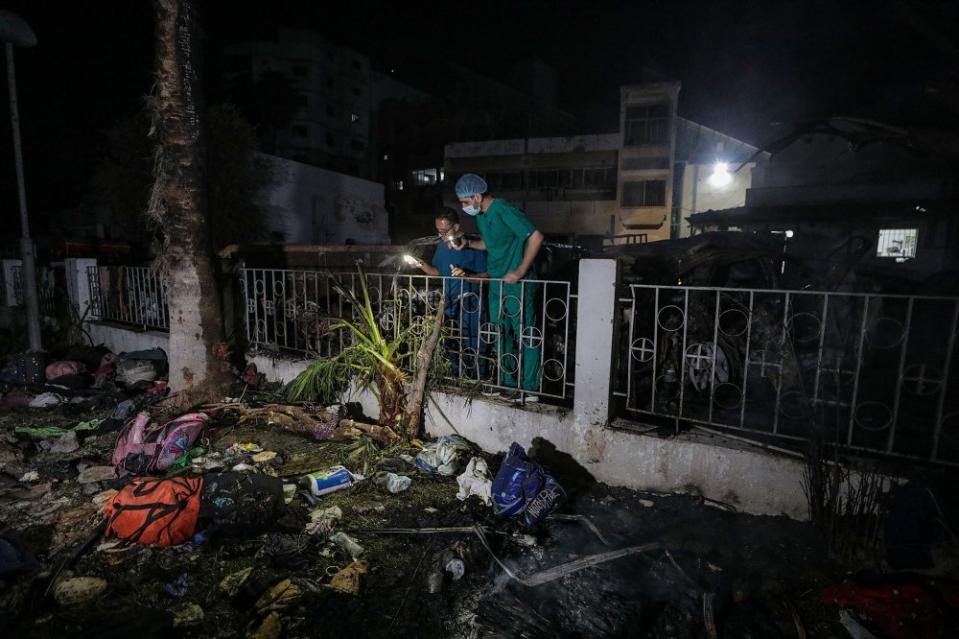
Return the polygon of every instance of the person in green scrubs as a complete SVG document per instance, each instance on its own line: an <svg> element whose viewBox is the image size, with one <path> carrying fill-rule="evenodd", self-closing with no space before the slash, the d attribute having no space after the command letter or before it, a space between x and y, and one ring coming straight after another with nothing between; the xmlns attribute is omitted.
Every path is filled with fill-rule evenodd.
<svg viewBox="0 0 959 639"><path fill-rule="evenodd" d="M456 183L455 192L465 214L476 217L481 240L468 240L462 248L485 250L487 254L487 271L490 277L488 310L490 321L497 325L499 336L498 361L499 376L498 385L517 389L512 395L519 399L519 390L536 393L541 390L541 364L543 335L536 318L537 300L540 284L532 281L536 276L533 264L543 242L543 235L519 209L506 201L490 196L485 180L476 174L465 174ZM526 401L536 401L536 396L526 394Z"/></svg>

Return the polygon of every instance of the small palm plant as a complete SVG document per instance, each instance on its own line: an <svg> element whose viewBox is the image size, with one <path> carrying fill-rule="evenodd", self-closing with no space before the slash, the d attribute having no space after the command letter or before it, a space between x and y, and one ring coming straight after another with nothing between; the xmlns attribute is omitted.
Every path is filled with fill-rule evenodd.
<svg viewBox="0 0 959 639"><path fill-rule="evenodd" d="M420 418L408 416L406 387L410 380L404 368L409 364L423 341L422 332L418 338L412 326L399 330L392 336L385 335L381 329L374 311L364 271L358 267L360 296L331 276L333 289L355 309L354 320L343 318L333 318L328 332L346 330L353 339L336 355L315 362L290 383L286 390L286 398L291 401L317 401L327 404L335 402L352 380L359 388L372 390L380 406L379 424L408 437L416 437Z"/></svg>

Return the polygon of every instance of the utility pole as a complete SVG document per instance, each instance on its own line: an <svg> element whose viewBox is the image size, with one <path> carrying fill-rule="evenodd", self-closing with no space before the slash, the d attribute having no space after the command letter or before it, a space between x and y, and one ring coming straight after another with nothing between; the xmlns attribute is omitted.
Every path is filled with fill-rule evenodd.
<svg viewBox="0 0 959 639"><path fill-rule="evenodd" d="M30 352L38 352L43 350L42 345L36 275L34 248L29 229L23 166L16 84L14 56L14 46L29 47L35 46L37 42L36 36L28 24L14 13L0 10L0 40L5 43L11 119L17 181L21 230L20 244L22 264L22 283Z"/></svg>

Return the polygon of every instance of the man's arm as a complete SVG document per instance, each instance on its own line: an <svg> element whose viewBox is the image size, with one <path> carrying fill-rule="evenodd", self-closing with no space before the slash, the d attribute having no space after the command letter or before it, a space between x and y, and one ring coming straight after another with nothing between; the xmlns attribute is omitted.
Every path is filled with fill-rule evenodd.
<svg viewBox="0 0 959 639"><path fill-rule="evenodd" d="M503 278L504 282L510 283L514 283L522 279L526 275L533 263L541 247L544 237L540 231L535 230L527 239L522 262L517 269L506 274Z"/></svg>
<svg viewBox="0 0 959 639"><path fill-rule="evenodd" d="M421 260L418 260L417 265L422 271L428 275L435 276L439 276L439 269Z"/></svg>
<svg viewBox="0 0 959 639"><path fill-rule="evenodd" d="M471 249L481 251L486 250L486 246L482 239L465 239L467 240L458 246L454 244L452 247L457 250Z"/></svg>

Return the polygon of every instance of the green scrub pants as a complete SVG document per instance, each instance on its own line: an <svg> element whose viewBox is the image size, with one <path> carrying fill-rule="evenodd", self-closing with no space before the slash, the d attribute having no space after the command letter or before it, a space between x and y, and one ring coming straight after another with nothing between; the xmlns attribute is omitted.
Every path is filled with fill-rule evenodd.
<svg viewBox="0 0 959 639"><path fill-rule="evenodd" d="M526 281L510 284L495 280L490 282L488 307L490 320L499 332L497 359L499 373L498 385L519 389L516 373L520 371L523 391L541 392L541 356L543 340L542 329L538 327L536 315L537 302L540 284ZM527 335L522 337L524 329Z"/></svg>

